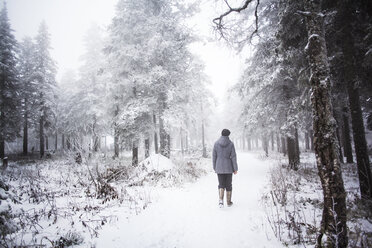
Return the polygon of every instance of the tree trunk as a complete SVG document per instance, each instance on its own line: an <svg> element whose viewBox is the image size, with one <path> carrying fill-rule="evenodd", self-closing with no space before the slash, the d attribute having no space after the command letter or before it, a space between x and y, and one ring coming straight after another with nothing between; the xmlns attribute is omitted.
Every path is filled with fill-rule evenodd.
<svg viewBox="0 0 372 248"><path fill-rule="evenodd" d="M277 133L276 136L277 150L277 152L281 152L280 140L279 133Z"/></svg>
<svg viewBox="0 0 372 248"><path fill-rule="evenodd" d="M322 247L322 238L325 233L327 236L328 247L346 248L348 243L346 219L346 197L337 147L337 140L330 93L330 76L324 30L323 17L321 10L321 1L317 0L305 0L306 10L306 23L308 34L308 43L305 49L307 53L311 71L311 76L310 80L311 86L311 99L313 119L314 141L315 152L319 176L322 184L324 202L320 233L317 239L317 247Z"/></svg>
<svg viewBox="0 0 372 248"><path fill-rule="evenodd" d="M298 130L296 126L295 131L295 154L297 162L297 167L300 163L300 152L299 145Z"/></svg>
<svg viewBox="0 0 372 248"><path fill-rule="evenodd" d="M132 145L132 166L138 166L138 141L134 141Z"/></svg>
<svg viewBox="0 0 372 248"><path fill-rule="evenodd" d="M56 131L55 136L55 151L57 151L58 147L58 134Z"/></svg>
<svg viewBox="0 0 372 248"><path fill-rule="evenodd" d="M71 148L71 142L69 134L67 137L66 144L68 150L72 149Z"/></svg>
<svg viewBox="0 0 372 248"><path fill-rule="evenodd" d="M267 157L269 156L268 152L269 148L269 141L267 135L263 135L262 138L262 145L263 149L265 152L265 156Z"/></svg>
<svg viewBox="0 0 372 248"><path fill-rule="evenodd" d="M3 159L5 156L5 144L4 140L0 135L0 159Z"/></svg>
<svg viewBox="0 0 372 248"><path fill-rule="evenodd" d="M358 88L353 84L348 84L348 90L350 107L351 111L351 118L353 134L355 150L358 170L360 189L362 198L368 199L372 199L372 179L369 158L367 147L367 144L365 136L365 132L362 114L360 103L359 96Z"/></svg>
<svg viewBox="0 0 372 248"><path fill-rule="evenodd" d="M155 153L157 154L159 152L158 143L158 135L156 129L157 131L156 116L157 115L153 114L154 130L154 145Z"/></svg>
<svg viewBox="0 0 372 248"><path fill-rule="evenodd" d="M347 109L348 108L344 109L343 118L343 128L344 146L344 154L348 163L352 163L354 162L353 159L352 149L350 133L350 126L349 124L348 113Z"/></svg>
<svg viewBox="0 0 372 248"><path fill-rule="evenodd" d="M339 126L337 123L336 132L337 140L339 145L338 146L339 154L339 158L341 163L344 163L342 149L340 143L341 145L340 132Z"/></svg>
<svg viewBox="0 0 372 248"><path fill-rule="evenodd" d="M310 149L311 151L315 151L314 144L314 133L312 129L309 131L310 145Z"/></svg>
<svg viewBox="0 0 372 248"><path fill-rule="evenodd" d="M148 138L146 138L144 142L145 142L145 158L148 158L150 155L150 139Z"/></svg>
<svg viewBox="0 0 372 248"><path fill-rule="evenodd" d="M47 152L49 149L49 145L48 140L49 142L49 137L47 136L45 136L45 144Z"/></svg>
<svg viewBox="0 0 372 248"><path fill-rule="evenodd" d="M286 138L287 142L287 149L289 165L290 169L294 170L298 170L298 161L296 147L296 143L295 139L291 138L292 137L288 137Z"/></svg>
<svg viewBox="0 0 372 248"><path fill-rule="evenodd" d="M114 158L120 157L119 156L119 134L118 127L115 127L114 130Z"/></svg>
<svg viewBox="0 0 372 248"><path fill-rule="evenodd" d="M286 140L284 136L281 136L281 146L282 150L281 151L285 157L287 155L287 151Z"/></svg>
<svg viewBox="0 0 372 248"><path fill-rule="evenodd" d="M41 115L39 121L39 134L40 138L39 136L40 142L40 157L42 158L44 155L44 117L45 116Z"/></svg>
<svg viewBox="0 0 372 248"><path fill-rule="evenodd" d="M28 116L27 105L27 101L25 98L25 109L24 120L23 137L23 154L26 155L28 154Z"/></svg>
<svg viewBox="0 0 372 248"><path fill-rule="evenodd" d="M358 171L360 188L362 198L372 200L372 178L371 171L364 126L359 94L359 88L357 82L357 71L355 59L355 51L352 33L353 12L355 12L354 4L353 1L339 1L339 20L343 22L340 26L340 30L342 28L341 38L342 42L340 43L344 57L344 78L347 83L347 89L349 101L353 134Z"/></svg>
<svg viewBox="0 0 372 248"><path fill-rule="evenodd" d="M164 122L161 116L159 119L160 138L160 154L168 158L170 158L170 136L165 129Z"/></svg>
<svg viewBox="0 0 372 248"><path fill-rule="evenodd" d="M252 148L251 145L252 147L251 142L251 138L249 137L247 137L247 141L248 151L251 151Z"/></svg>
<svg viewBox="0 0 372 248"><path fill-rule="evenodd" d="M118 158L119 156L119 128L116 122L114 124L114 154L113 158ZM116 106L116 107L114 115L115 119L118 116L119 112L119 106Z"/></svg>
<svg viewBox="0 0 372 248"><path fill-rule="evenodd" d="M99 150L100 139L97 135L93 135L93 151L96 152Z"/></svg>
<svg viewBox="0 0 372 248"><path fill-rule="evenodd" d="M259 146L258 142L258 138L255 138L255 147L257 150Z"/></svg>
<svg viewBox="0 0 372 248"><path fill-rule="evenodd" d="M65 136L66 135L62 134L62 148L64 151L65 147Z"/></svg>
<svg viewBox="0 0 372 248"><path fill-rule="evenodd" d="M310 148L309 136L309 132L307 130L305 133L305 148L307 152Z"/></svg>
<svg viewBox="0 0 372 248"><path fill-rule="evenodd" d="M271 145L271 150L274 151L274 147L275 146L274 142L275 144L274 139L274 134L275 133L271 132L271 141L272 147Z"/></svg>

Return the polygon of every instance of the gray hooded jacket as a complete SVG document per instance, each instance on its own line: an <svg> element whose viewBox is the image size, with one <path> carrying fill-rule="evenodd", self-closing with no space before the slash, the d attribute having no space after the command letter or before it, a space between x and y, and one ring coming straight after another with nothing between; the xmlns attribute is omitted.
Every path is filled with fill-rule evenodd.
<svg viewBox="0 0 372 248"><path fill-rule="evenodd" d="M235 148L233 142L231 142L228 136L222 136L215 142L213 150L213 167L214 171L218 174L230 174L238 170L237 160Z"/></svg>

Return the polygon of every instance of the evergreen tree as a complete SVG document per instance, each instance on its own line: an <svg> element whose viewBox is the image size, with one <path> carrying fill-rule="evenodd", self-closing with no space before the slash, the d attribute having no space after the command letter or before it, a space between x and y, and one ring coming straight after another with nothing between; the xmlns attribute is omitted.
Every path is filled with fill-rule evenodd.
<svg viewBox="0 0 372 248"><path fill-rule="evenodd" d="M34 62L35 54L35 46L31 38L27 37L20 43L20 51L18 68L19 74L20 83L22 88L22 103L23 125L23 154L27 156L28 150L28 132L31 126L35 126L35 119L36 115L35 111L36 103L35 92L37 92L37 88L35 87L35 83L33 78L35 66Z"/></svg>
<svg viewBox="0 0 372 248"><path fill-rule="evenodd" d="M45 129L50 128L53 121L54 113L53 105L55 100L55 93L54 93L56 86L55 73L56 75L56 65L50 54L51 45L50 44L50 35L47 29L46 23L43 21L39 27L38 33L36 37L35 52L35 64L34 77L36 86L38 90L37 94L38 114L40 147L40 156L43 157L45 149Z"/></svg>
<svg viewBox="0 0 372 248"><path fill-rule="evenodd" d="M21 91L17 75L18 75L17 68L17 58L16 54L17 50L17 43L11 29L6 6L4 6L0 13L0 158L4 158L5 154L5 142L9 142L14 140L19 135L21 119L21 110L20 112L21 102L20 95Z"/></svg>
<svg viewBox="0 0 372 248"><path fill-rule="evenodd" d="M180 24L180 17L182 13L174 2L149 0L133 1L121 0L117 6L117 13L110 27L110 40L106 50L109 60L109 68L111 75L111 112L113 116L113 122L115 141L115 156L118 155L119 138L133 148L135 155L139 137L144 135L146 140L153 131L153 112L159 119L160 154L170 157L170 140L171 122L168 114L173 112L171 102L179 96L180 90L187 82L195 83L195 81L187 81L190 77L193 59L193 55L188 51L187 46L192 40L189 31Z"/></svg>

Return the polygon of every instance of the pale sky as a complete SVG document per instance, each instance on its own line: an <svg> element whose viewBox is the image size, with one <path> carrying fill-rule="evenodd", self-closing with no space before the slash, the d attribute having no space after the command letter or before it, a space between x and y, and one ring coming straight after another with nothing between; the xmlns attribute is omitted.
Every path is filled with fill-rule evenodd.
<svg viewBox="0 0 372 248"><path fill-rule="evenodd" d="M53 58L58 64L58 71L57 80L62 76L65 70L72 69L77 70L79 66L79 58L84 51L83 38L87 30L93 22L102 26L106 26L110 24L115 12L115 7L117 0L6 0L7 4L10 22L16 38L20 41L26 36L35 37L40 23L43 19L46 21L51 37L52 49L51 53ZM215 0L203 0L201 6L202 12L197 15L191 22L198 33L203 36L204 42L194 45L193 48L194 52L200 55L201 59L206 63L206 73L210 78L211 84L209 87L219 100L222 100L228 88L235 83L238 79L242 70L242 63L243 59L221 42L215 41L212 31L212 19L216 16ZM1 8L5 0L0 0Z"/></svg>

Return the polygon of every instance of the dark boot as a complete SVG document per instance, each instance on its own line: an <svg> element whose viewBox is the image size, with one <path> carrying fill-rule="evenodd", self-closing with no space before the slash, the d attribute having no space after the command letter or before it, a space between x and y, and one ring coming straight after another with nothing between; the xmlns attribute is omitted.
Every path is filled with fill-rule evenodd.
<svg viewBox="0 0 372 248"><path fill-rule="evenodd" d="M232 195L232 191L226 191L227 201L227 206L229 207L233 205L233 202L231 200Z"/></svg>
<svg viewBox="0 0 372 248"><path fill-rule="evenodd" d="M224 188L219 188L219 207L222 208L224 204L223 205L224 192Z"/></svg>

